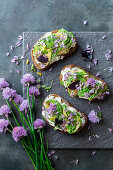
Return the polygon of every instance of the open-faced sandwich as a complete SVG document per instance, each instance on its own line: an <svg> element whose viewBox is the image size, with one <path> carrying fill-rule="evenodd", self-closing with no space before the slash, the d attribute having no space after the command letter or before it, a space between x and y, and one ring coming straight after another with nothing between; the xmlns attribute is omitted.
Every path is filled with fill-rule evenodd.
<svg viewBox="0 0 113 170"><path fill-rule="evenodd" d="M42 110L42 115L47 122L53 127L57 130L59 130L64 133L74 134L75 133L79 132L87 123L88 119L86 115L75 108L69 103L60 96L56 94L51 94L47 96L43 103Z"/></svg>
<svg viewBox="0 0 113 170"><path fill-rule="evenodd" d="M101 100L107 95L105 94L109 94L109 90L106 83L102 80L97 77L92 75L86 71L82 68L78 66L71 64L73 65L68 65L64 67L61 71L60 76L60 81L61 85L63 85L69 93L70 96L73 97L78 96L79 98L83 98L88 100L90 101L94 101L96 99Z"/></svg>
<svg viewBox="0 0 113 170"><path fill-rule="evenodd" d="M50 32L47 33L39 39L33 47L32 51L31 49L31 54L34 65L40 70L46 70L49 66L55 62L56 62L66 57L71 55L71 54L75 52L77 45L76 39L75 38L72 32L69 32L63 29L59 29L61 30L57 30Z"/></svg>

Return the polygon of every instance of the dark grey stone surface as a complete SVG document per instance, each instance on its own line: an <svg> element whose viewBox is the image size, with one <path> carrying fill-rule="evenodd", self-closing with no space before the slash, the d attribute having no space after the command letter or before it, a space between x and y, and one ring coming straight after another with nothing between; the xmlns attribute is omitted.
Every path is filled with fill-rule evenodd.
<svg viewBox="0 0 113 170"><path fill-rule="evenodd" d="M113 148L113 137L108 130L108 128L112 128L113 119L112 118L113 105L112 107L113 95L112 96L113 87L113 74L109 72L109 67L113 67L113 61L107 61L105 57L105 52L109 49L113 50L113 33L79 33L81 32L75 33L74 31L74 34L78 43L78 47L76 52L71 56L57 63L52 66L53 69L50 73L49 69L46 69L48 70L40 72L42 73L41 80L42 84L50 85L52 80L53 80L53 85L51 89L48 93L44 90L42 96L42 101L46 98L48 94L56 93L56 94L60 95L65 99L71 103L72 105L88 115L90 111L94 109L95 111L100 112L99 108L98 110L98 104L102 109L102 121L100 124L96 125L93 124L91 129L89 131L87 127L79 133L74 135L64 134L54 130L54 129L49 126L46 133L49 145L49 148ZM78 65L82 67L86 70L87 70L94 75L98 72L100 72L101 76L99 77L101 78L107 83L110 90L111 95L106 97L103 101L90 104L86 100L77 98L71 98L64 88L60 84L59 77L61 69L68 64L73 64ZM31 57L31 49L36 42L41 36L45 34L46 33L24 33L24 53L26 53L25 58L26 56L26 60L29 59L30 63L28 66L24 61L24 65L23 70L24 74L30 71L31 66L33 63ZM93 63L89 63L91 64L91 69L89 69L85 66L90 62L85 62L82 60L81 49L85 49L86 43L88 43L93 47L94 51L94 58L98 59L98 63L95 67ZM92 142L88 141L90 131L99 136L99 139L95 138L91 141ZM39 100L37 100L38 104L36 108L38 117L41 112L41 108L39 102ZM31 47L29 51L29 53L26 48L28 43L30 47ZM105 35L108 37L106 39L102 40L103 35ZM38 76L35 72L34 75L37 79L41 76Z"/></svg>
<svg viewBox="0 0 113 170"><path fill-rule="evenodd" d="M19 94L21 91L21 87L20 81L21 75L14 74L9 73L10 67L13 71L17 69L14 65L10 64L11 57L15 54L21 56L23 50L19 49L15 52L14 50L9 58L5 57L5 53L9 50L9 46L17 41L17 36L23 32L28 31L34 32L43 31L50 31L56 29L62 28L68 29L71 31L113 31L113 0L85 0L87 1L79 0L80 1L74 0L46 0L48 1L42 0L14 0L0 0L0 77L4 77L8 79L11 85L14 83L15 90L16 88ZM61 169L72 170L113 170L113 150L111 149L109 150L96 150L97 154L93 157L91 154L92 150L57 150L55 154L59 156L59 160L55 162L55 166L57 170L63 170ZM33 167L28 157L22 147L22 146L14 142L10 136L11 135L0 134L0 170L33 170ZM75 159L76 153L80 161L79 166L77 166L69 162ZM84 26L82 20L88 20L88 25ZM0 98L0 105L5 103L1 96Z"/></svg>

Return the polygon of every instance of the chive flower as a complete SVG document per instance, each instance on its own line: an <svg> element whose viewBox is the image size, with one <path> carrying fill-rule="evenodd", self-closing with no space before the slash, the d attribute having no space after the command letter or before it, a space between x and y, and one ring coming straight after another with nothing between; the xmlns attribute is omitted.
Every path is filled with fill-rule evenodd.
<svg viewBox="0 0 113 170"><path fill-rule="evenodd" d="M0 111L0 115L5 115L7 117L9 116L7 115L11 113L11 111L8 105L3 105L2 107L1 105Z"/></svg>
<svg viewBox="0 0 113 170"><path fill-rule="evenodd" d="M16 90L14 90L8 87L6 87L3 91L3 95L4 99L7 99L12 100L16 95Z"/></svg>
<svg viewBox="0 0 113 170"><path fill-rule="evenodd" d="M23 101L24 100L22 96L17 94L16 95L14 98L14 100L15 104L20 105Z"/></svg>
<svg viewBox="0 0 113 170"><path fill-rule="evenodd" d="M29 105L28 100L23 100L21 104L20 105L20 111L25 111L25 113L27 113L29 109Z"/></svg>
<svg viewBox="0 0 113 170"><path fill-rule="evenodd" d="M0 119L0 132L6 132L8 129L9 121L5 119Z"/></svg>
<svg viewBox="0 0 113 170"><path fill-rule="evenodd" d="M23 128L25 127L17 126L19 127L14 127L12 132L12 136L15 141L17 142L23 137L27 136L27 133L25 129Z"/></svg>
<svg viewBox="0 0 113 170"><path fill-rule="evenodd" d="M23 75L23 76L21 80L21 83L25 85L27 85L35 83L35 79L33 75L31 74L27 74Z"/></svg>
<svg viewBox="0 0 113 170"><path fill-rule="evenodd" d="M2 90L7 87L9 87L9 83L3 78L0 78L0 90Z"/></svg>
<svg viewBox="0 0 113 170"><path fill-rule="evenodd" d="M45 123L42 119L36 119L33 124L34 125L34 129L38 129L38 130L43 128L46 124Z"/></svg>
<svg viewBox="0 0 113 170"><path fill-rule="evenodd" d="M36 96L40 95L40 93L39 88L35 87L36 86L31 86L29 89L29 95L32 96L34 92L34 96Z"/></svg>

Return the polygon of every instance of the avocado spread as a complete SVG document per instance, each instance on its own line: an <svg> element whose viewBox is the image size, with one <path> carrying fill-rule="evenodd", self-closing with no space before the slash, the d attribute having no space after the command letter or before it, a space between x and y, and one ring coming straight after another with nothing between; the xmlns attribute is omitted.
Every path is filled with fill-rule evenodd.
<svg viewBox="0 0 113 170"><path fill-rule="evenodd" d="M76 41L75 43L75 39L73 33L67 31L63 29L61 29L57 31L59 32L54 33L50 32L45 34L44 36L40 38L34 46L33 49L33 56L36 63L39 64L39 63L43 65L43 67L49 64L53 63L53 62L63 58L64 55L69 52L70 48L75 47Z"/></svg>
<svg viewBox="0 0 113 170"><path fill-rule="evenodd" d="M85 122L85 119L80 112L79 112L73 107L68 105L64 102L62 101L60 97L56 97L49 95L51 96L47 97L44 103L42 114L49 123L51 125L56 129L67 132L71 134L76 132Z"/></svg>
<svg viewBox="0 0 113 170"><path fill-rule="evenodd" d="M61 71L62 77L63 77L61 82L60 83L65 86L69 93L72 97L77 95L80 98L84 98L90 100L88 101L92 101L94 98L103 99L103 98L106 92L107 94L109 90L104 82L96 78L92 75L89 74L84 70L80 68L76 67L66 67L65 69Z"/></svg>

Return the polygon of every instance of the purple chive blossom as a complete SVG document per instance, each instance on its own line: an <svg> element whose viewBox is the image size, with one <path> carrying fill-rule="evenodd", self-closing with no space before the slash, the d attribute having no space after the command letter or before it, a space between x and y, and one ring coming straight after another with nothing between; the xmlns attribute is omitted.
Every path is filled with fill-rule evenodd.
<svg viewBox="0 0 113 170"><path fill-rule="evenodd" d="M85 93L85 97L89 98L90 94L89 93Z"/></svg>
<svg viewBox="0 0 113 170"><path fill-rule="evenodd" d="M29 89L29 95L32 96L34 92L34 96L36 96L40 95L40 93L39 88L35 87L36 86L31 86Z"/></svg>
<svg viewBox="0 0 113 170"><path fill-rule="evenodd" d="M7 58L10 54L8 51L6 54Z"/></svg>
<svg viewBox="0 0 113 170"><path fill-rule="evenodd" d="M16 44L17 47L20 47L22 44L19 40Z"/></svg>
<svg viewBox="0 0 113 170"><path fill-rule="evenodd" d="M89 77L86 83L89 87L90 86L94 87L96 83L96 80L94 78L90 77L90 79Z"/></svg>
<svg viewBox="0 0 113 170"><path fill-rule="evenodd" d="M6 132L8 129L9 121L4 119L0 119L0 132Z"/></svg>
<svg viewBox="0 0 113 170"><path fill-rule="evenodd" d="M33 75L31 74L27 74L23 75L23 76L21 80L21 83L27 85L35 83L35 79Z"/></svg>
<svg viewBox="0 0 113 170"><path fill-rule="evenodd" d="M97 59L93 59L92 61L95 66L97 65L98 61Z"/></svg>
<svg viewBox="0 0 113 170"><path fill-rule="evenodd" d="M46 124L45 123L42 119L36 119L33 124L34 125L34 129L38 129L38 130L43 128Z"/></svg>
<svg viewBox="0 0 113 170"><path fill-rule="evenodd" d="M6 87L3 91L3 95L4 99L9 99L9 100L13 99L16 95L16 90L14 90L8 87Z"/></svg>
<svg viewBox="0 0 113 170"><path fill-rule="evenodd" d="M19 57L18 56L14 56L12 60L11 58L11 62L14 63L16 63L17 66L19 63Z"/></svg>
<svg viewBox="0 0 113 170"><path fill-rule="evenodd" d="M100 72L97 72L96 74L96 78L97 77L101 75Z"/></svg>
<svg viewBox="0 0 113 170"><path fill-rule="evenodd" d="M57 111L57 109L56 104L54 104L50 103L50 107L48 109L47 107L47 112L50 114L52 114Z"/></svg>
<svg viewBox="0 0 113 170"><path fill-rule="evenodd" d="M113 67L110 67L109 70L111 72L113 72Z"/></svg>
<svg viewBox="0 0 113 170"><path fill-rule="evenodd" d="M17 94L16 95L14 98L14 102L18 105L20 105L23 101L24 100L22 96Z"/></svg>
<svg viewBox="0 0 113 170"><path fill-rule="evenodd" d="M89 120L93 123L99 123L99 121L102 120L98 117L97 112L96 112L93 110L92 109L88 116Z"/></svg>
<svg viewBox="0 0 113 170"><path fill-rule="evenodd" d="M84 20L83 23L85 25L89 22L86 20Z"/></svg>
<svg viewBox="0 0 113 170"><path fill-rule="evenodd" d="M3 105L2 107L1 105L0 111L0 115L5 115L7 117L9 116L7 115L11 113L11 111L8 105Z"/></svg>
<svg viewBox="0 0 113 170"><path fill-rule="evenodd" d="M100 111L102 109L99 105L98 108Z"/></svg>
<svg viewBox="0 0 113 170"><path fill-rule="evenodd" d="M10 51L13 51L14 50L14 46L12 44L10 47Z"/></svg>
<svg viewBox="0 0 113 170"><path fill-rule="evenodd" d="M20 111L24 111L24 109L26 114L29 109L29 105L28 100L23 100L21 104L20 105Z"/></svg>
<svg viewBox="0 0 113 170"><path fill-rule="evenodd" d="M18 38L20 41L23 39L22 35L19 35Z"/></svg>
<svg viewBox="0 0 113 170"><path fill-rule="evenodd" d="M105 56L106 60L110 61L112 58L112 52L109 48L105 54Z"/></svg>
<svg viewBox="0 0 113 170"><path fill-rule="evenodd" d="M102 38L102 39L106 39L107 37L107 35L103 35Z"/></svg>
<svg viewBox="0 0 113 170"><path fill-rule="evenodd" d="M12 134L13 139L17 142L23 137L27 136L27 133L25 129L23 129L25 128L20 126L18 127L14 127Z"/></svg>
<svg viewBox="0 0 113 170"><path fill-rule="evenodd" d="M22 73L18 70L15 71L19 74Z"/></svg>
<svg viewBox="0 0 113 170"><path fill-rule="evenodd" d="M0 90L2 90L7 87L9 87L9 83L3 78L0 78Z"/></svg>
<svg viewBox="0 0 113 170"><path fill-rule="evenodd" d="M96 153L96 151L93 151L92 153L93 157Z"/></svg>

